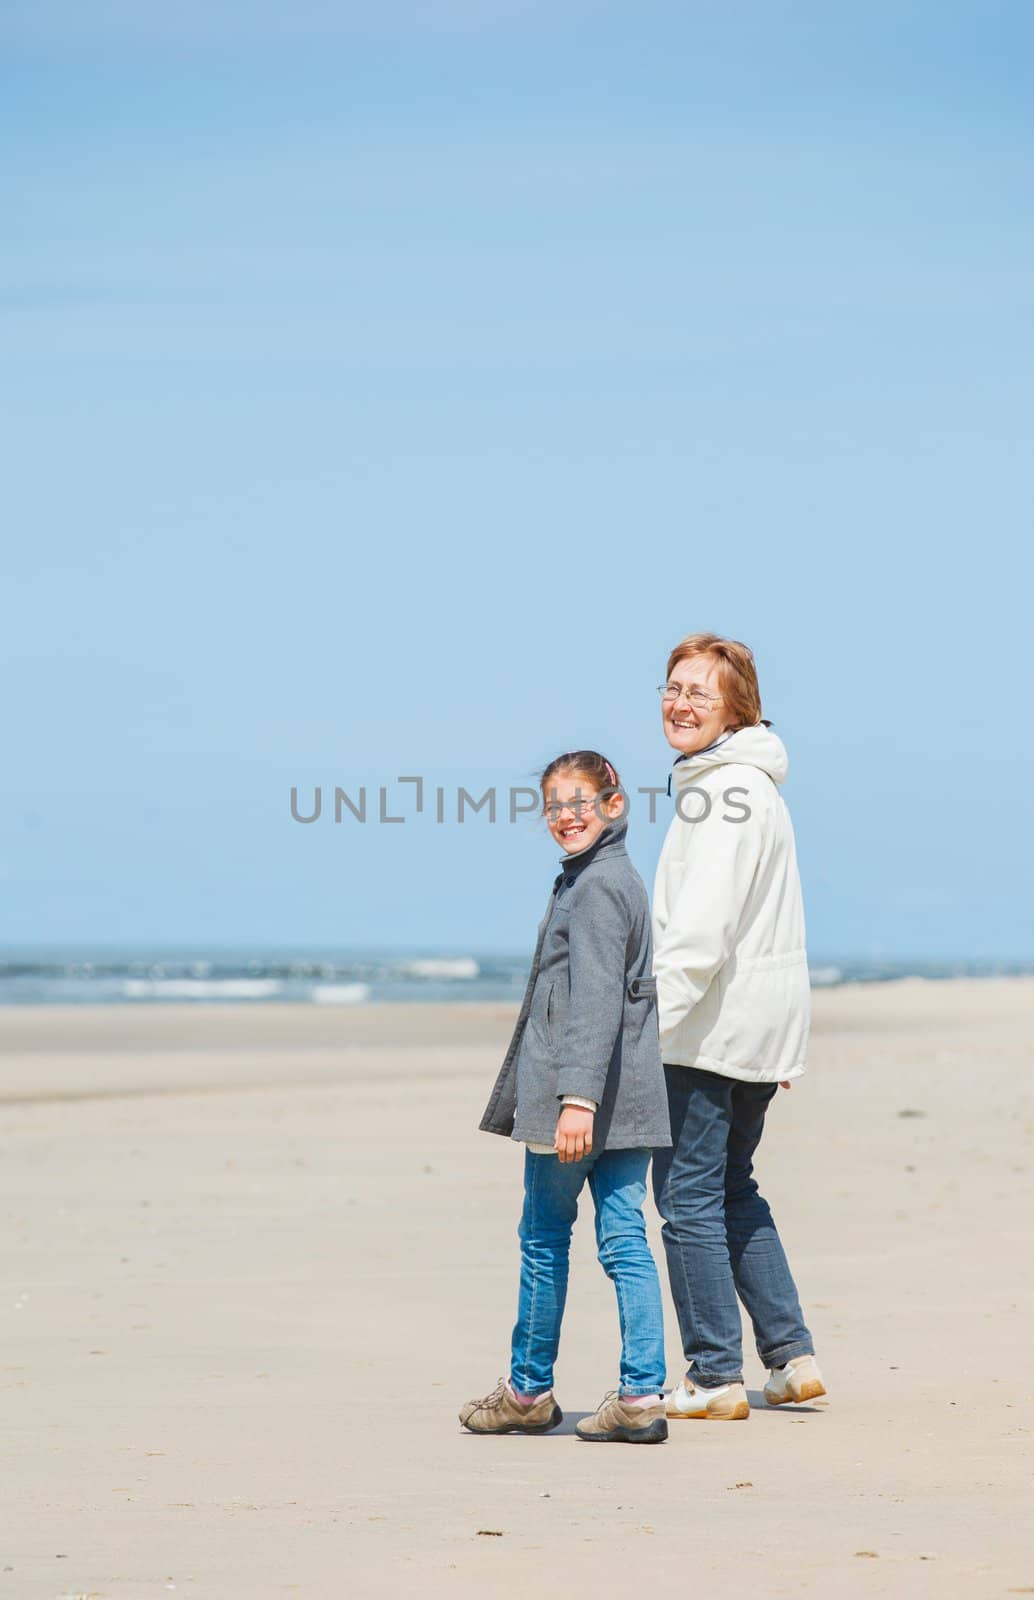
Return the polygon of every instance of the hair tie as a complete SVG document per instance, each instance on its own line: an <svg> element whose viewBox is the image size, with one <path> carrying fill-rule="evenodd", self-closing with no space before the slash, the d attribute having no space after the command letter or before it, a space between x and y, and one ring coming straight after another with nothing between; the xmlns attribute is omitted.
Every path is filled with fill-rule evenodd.
<svg viewBox="0 0 1034 1600"><path fill-rule="evenodd" d="M604 757L604 763L611 782L615 789L619 787L616 774L610 763Z"/></svg>

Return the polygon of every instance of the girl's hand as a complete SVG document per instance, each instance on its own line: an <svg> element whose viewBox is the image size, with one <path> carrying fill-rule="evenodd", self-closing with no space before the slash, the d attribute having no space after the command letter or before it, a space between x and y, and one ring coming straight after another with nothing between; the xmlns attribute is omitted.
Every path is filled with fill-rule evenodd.
<svg viewBox="0 0 1034 1600"><path fill-rule="evenodd" d="M594 1122L594 1112L574 1106L565 1106L558 1119L555 1136L555 1147L561 1162L577 1162L592 1150L592 1138Z"/></svg>
<svg viewBox="0 0 1034 1600"><path fill-rule="evenodd" d="M792 1086L791 1081L785 1080L780 1080L779 1087L785 1090L790 1090Z"/></svg>

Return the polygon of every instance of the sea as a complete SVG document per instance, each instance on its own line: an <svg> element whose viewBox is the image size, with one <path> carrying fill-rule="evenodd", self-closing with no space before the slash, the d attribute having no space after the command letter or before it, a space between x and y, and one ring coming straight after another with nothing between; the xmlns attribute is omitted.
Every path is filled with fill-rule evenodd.
<svg viewBox="0 0 1034 1600"><path fill-rule="evenodd" d="M528 955L439 952L360 952L170 949L145 950L77 949L0 953L0 1005L121 1005L290 1002L330 1006L351 1006L377 1002L518 1002L528 974ZM950 978L1031 975L1034 963L945 961L815 960L811 967L812 988L913 979L936 981Z"/></svg>

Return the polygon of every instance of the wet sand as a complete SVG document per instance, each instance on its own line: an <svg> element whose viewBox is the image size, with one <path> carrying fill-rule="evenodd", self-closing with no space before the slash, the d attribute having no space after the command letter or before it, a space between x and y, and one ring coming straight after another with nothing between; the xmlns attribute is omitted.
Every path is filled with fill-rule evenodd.
<svg viewBox="0 0 1034 1600"><path fill-rule="evenodd" d="M1029 1532L1032 1438L1030 1219L1034 980L866 985L818 993L811 1072L775 1102L758 1169L790 1253L831 1393L828 1405L766 1411L753 1350L747 1372L755 1408L747 1424L677 1423L661 1448L591 1447L572 1437L573 1424L616 1382L617 1326L612 1290L594 1260L589 1218L580 1223L556 1390L568 1420L547 1438L478 1439L459 1430L456 1408L504 1372L515 1301L521 1151L475 1129L513 1014L507 1006L42 1008L0 1012L4 1471L0 1598L343 1597L657 1592L715 1597L988 1597L1034 1592L1034 1541ZM669 1379L682 1371L669 1317Z"/></svg>

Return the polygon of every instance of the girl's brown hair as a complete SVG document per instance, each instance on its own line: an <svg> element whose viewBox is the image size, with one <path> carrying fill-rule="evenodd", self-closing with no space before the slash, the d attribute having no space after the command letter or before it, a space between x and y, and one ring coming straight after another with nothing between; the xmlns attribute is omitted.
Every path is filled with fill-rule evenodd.
<svg viewBox="0 0 1034 1600"><path fill-rule="evenodd" d="M720 692L724 702L727 728L754 726L762 720L761 698L754 655L746 644L711 633L697 633L685 637L670 653L667 666L667 679L679 663L698 655L708 656L717 664Z"/></svg>
<svg viewBox="0 0 1034 1600"><path fill-rule="evenodd" d="M555 758L545 767L540 777L540 788L544 803L549 780L562 774L575 774L586 778L597 795L608 798L621 790L620 778L615 767L599 752L591 750L579 750L565 753Z"/></svg>

